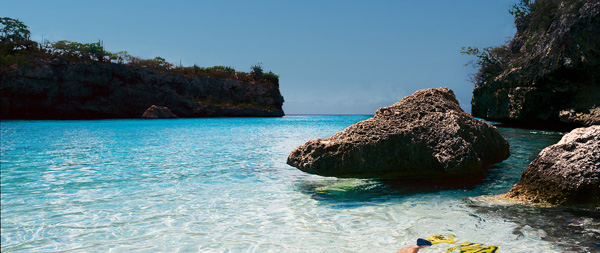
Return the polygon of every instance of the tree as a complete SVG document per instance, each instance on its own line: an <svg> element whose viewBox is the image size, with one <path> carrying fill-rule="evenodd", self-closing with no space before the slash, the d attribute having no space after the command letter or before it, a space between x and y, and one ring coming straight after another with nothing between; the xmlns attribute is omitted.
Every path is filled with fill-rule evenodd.
<svg viewBox="0 0 600 253"><path fill-rule="evenodd" d="M509 13L515 17L517 19L523 17L531 12L533 1L534 0L520 0L519 2L511 6L510 10L509 8Z"/></svg>
<svg viewBox="0 0 600 253"><path fill-rule="evenodd" d="M0 40L5 41L10 41L12 42L28 40L30 39L30 32L27 26L23 23L17 19L13 19L8 17L0 18L0 23L3 27L0 30Z"/></svg>
<svg viewBox="0 0 600 253"><path fill-rule="evenodd" d="M477 84L487 81L496 76L508 68L509 68L510 56L507 45L501 45L503 46L482 48L472 47L463 47L460 53L464 55L469 55L474 56L478 59L475 61L471 61L464 65L470 65L478 69L478 73L473 76L471 81Z"/></svg>
<svg viewBox="0 0 600 253"><path fill-rule="evenodd" d="M51 47L54 51L62 54L67 56L76 57L86 60L92 60L103 61L107 55L110 61L110 54L104 50L101 42L99 41L95 43L85 43L73 42L65 40L61 40L53 43L51 43Z"/></svg>
<svg viewBox="0 0 600 253"><path fill-rule="evenodd" d="M111 61L115 61L120 64L122 64L126 62L130 62L132 58L132 56L126 51L120 51L115 53L107 52L107 53L109 56L109 60Z"/></svg>
<svg viewBox="0 0 600 253"><path fill-rule="evenodd" d="M262 67L262 63L258 63L252 66L251 67L251 73L257 78L263 77L262 76L264 72Z"/></svg>

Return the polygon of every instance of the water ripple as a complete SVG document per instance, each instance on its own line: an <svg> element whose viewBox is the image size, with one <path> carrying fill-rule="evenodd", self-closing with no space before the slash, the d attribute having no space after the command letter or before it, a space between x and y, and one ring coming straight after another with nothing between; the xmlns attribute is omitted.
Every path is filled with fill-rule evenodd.
<svg viewBox="0 0 600 253"><path fill-rule="evenodd" d="M574 237L597 238L599 217L587 214L561 214L562 229L554 229L556 213L539 211L525 214L518 210L482 206L468 201L467 197L503 193L519 180L521 172L542 148L559 140L561 133L511 129L500 129L511 143L511 158L493 167L488 176L470 188L453 187L422 189L399 182L327 178L305 174L285 164L288 152L309 139L327 137L368 116L295 116L278 118L143 120L64 121L1 121L1 252L79 252L83 251L242 252L284 251L299 252L351 252L394 251L403 246L414 244L415 239L441 233L452 233L463 240L499 246L503 252L522 252L574 250L593 251L598 245L577 242ZM429 251L441 252L446 249L437 245ZM530 218L520 222L520 214Z"/></svg>

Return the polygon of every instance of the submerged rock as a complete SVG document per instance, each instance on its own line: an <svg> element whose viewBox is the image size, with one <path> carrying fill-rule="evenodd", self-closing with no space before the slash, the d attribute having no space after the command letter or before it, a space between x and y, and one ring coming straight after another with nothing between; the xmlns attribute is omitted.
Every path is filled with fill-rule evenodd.
<svg viewBox="0 0 600 253"><path fill-rule="evenodd" d="M567 134L556 144L543 149L537 157L532 161L524 172L519 183L515 184L504 197L528 203L536 203L556 205L568 205L589 204L600 207L600 126L593 126L585 128L578 128Z"/></svg>
<svg viewBox="0 0 600 253"><path fill-rule="evenodd" d="M495 127L474 118L462 110L452 91L446 88L420 90L391 106L378 109L373 118L359 122L328 138L311 140L293 150L287 160L288 164L306 172L326 176L368 178L418 178L479 173L488 165L500 162L509 156L509 145Z"/></svg>
<svg viewBox="0 0 600 253"><path fill-rule="evenodd" d="M152 105L143 113L142 118L149 119L168 119L177 118L177 117L174 113L173 114L169 108L160 106Z"/></svg>

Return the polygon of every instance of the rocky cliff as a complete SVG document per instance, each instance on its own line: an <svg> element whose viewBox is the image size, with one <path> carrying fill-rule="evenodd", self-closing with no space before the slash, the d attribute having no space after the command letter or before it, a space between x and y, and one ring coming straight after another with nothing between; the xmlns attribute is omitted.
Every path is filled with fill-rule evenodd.
<svg viewBox="0 0 600 253"><path fill-rule="evenodd" d="M152 105L168 107L178 117L277 117L285 115L282 109L283 100L277 84L253 83L209 77L187 77L181 74L156 71L144 67L102 62L74 63L62 57L53 57L35 65L15 66L3 70L0 79L0 118L5 119L90 119L113 118L138 118Z"/></svg>
<svg viewBox="0 0 600 253"><path fill-rule="evenodd" d="M600 0L582 0L578 1L566 0L539 0L530 6L531 11L515 18L517 33L507 46L504 54L499 56L508 64L489 78L480 79L473 90L472 111L473 116L520 126L559 128L570 128L600 124ZM481 68L480 73L487 70Z"/></svg>

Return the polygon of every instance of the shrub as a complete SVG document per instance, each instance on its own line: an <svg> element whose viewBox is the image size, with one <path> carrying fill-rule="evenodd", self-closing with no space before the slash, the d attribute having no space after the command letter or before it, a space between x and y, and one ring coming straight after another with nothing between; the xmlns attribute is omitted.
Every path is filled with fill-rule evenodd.
<svg viewBox="0 0 600 253"><path fill-rule="evenodd" d="M515 19L517 19L525 16L531 12L532 0L520 0L519 2L511 6L510 10L509 8L509 13L515 17Z"/></svg>
<svg viewBox="0 0 600 253"><path fill-rule="evenodd" d="M167 62L164 58L160 57L156 57L153 59L142 59L135 57L130 57L130 61L129 64L132 65L136 66L145 67L158 71L167 71L173 67L173 64Z"/></svg>
<svg viewBox="0 0 600 253"><path fill-rule="evenodd" d="M125 64L123 63L129 62L132 57L127 51L120 51L116 53L107 52L107 53L109 56L109 61L115 61L120 64Z"/></svg>
<svg viewBox="0 0 600 253"><path fill-rule="evenodd" d="M278 84L279 77L280 76L273 73L274 72L269 71L268 73L264 73L262 76L266 81L274 84Z"/></svg>
<svg viewBox="0 0 600 253"><path fill-rule="evenodd" d="M509 67L510 57L510 53L506 44L498 47L477 48L475 47L463 47L460 52L464 55L471 55L476 57L477 61L471 61L466 64L478 68L478 73L473 76L471 81L475 83L482 83L489 80L502 72Z"/></svg>
<svg viewBox="0 0 600 253"><path fill-rule="evenodd" d="M73 42L65 40L61 40L50 44L50 49L54 52L74 59L78 58L85 61L92 60L101 61L108 60L104 58L107 57L109 61L110 57L110 53L106 52L103 47L101 41L94 43L85 43Z"/></svg>
<svg viewBox="0 0 600 253"><path fill-rule="evenodd" d="M262 63L258 63L256 64L251 66L251 74L253 74L255 78L259 78L262 77L264 72L263 73Z"/></svg>
<svg viewBox="0 0 600 253"><path fill-rule="evenodd" d="M233 67L227 66L199 67L195 64L191 67L176 67L161 57L156 57L153 59L142 59L138 57L131 56L127 51L120 51L115 53L109 52L104 49L102 41L91 43L82 43L63 40L51 43L43 42L41 46L36 42L30 40L30 32L25 24L16 19L5 17L0 19L0 68L0 72L7 71L9 67L15 64L19 65L23 65L31 63L38 64L44 64L49 58L61 56L68 59L72 62L111 62L121 64L144 67L159 71L182 74L188 77L198 77L207 76L217 78L231 79L249 83L254 82L278 84L278 80L279 76L271 72L265 73L262 67L262 62L251 66L251 73L237 72Z"/></svg>

